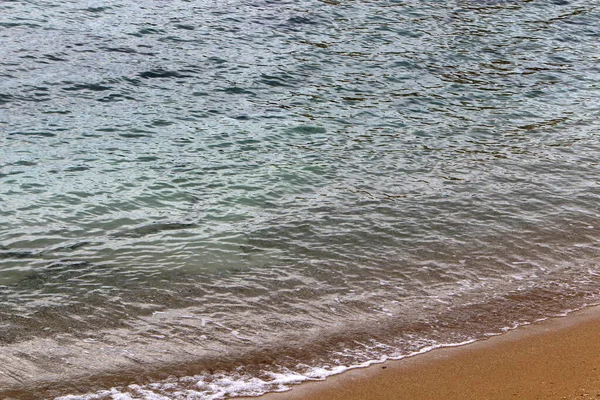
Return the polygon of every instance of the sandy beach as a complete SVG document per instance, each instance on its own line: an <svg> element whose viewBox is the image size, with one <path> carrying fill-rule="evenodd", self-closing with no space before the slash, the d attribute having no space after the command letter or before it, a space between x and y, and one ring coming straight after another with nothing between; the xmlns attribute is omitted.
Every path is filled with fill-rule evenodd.
<svg viewBox="0 0 600 400"><path fill-rule="evenodd" d="M334 400L391 399L432 400L557 399L600 398L600 307L592 307L565 317L555 318L520 328L486 340L458 347L441 349L402 360L375 365L368 368L352 370L320 382L312 382L294 387L291 391L260 396L260 400Z"/></svg>

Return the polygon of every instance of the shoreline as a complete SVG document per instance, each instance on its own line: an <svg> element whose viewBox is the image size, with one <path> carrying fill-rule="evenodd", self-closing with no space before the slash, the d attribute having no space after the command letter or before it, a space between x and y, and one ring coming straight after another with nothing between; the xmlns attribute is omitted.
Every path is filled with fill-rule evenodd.
<svg viewBox="0 0 600 400"><path fill-rule="evenodd" d="M293 387L287 392L269 393L256 397L243 397L242 400L362 400L366 399L397 400L446 400L565 399L600 398L600 306L596 305L560 317L556 317L517 328L501 335L455 347L440 348L421 354L395 361L389 361L363 368L349 370L321 381L306 382Z"/></svg>
<svg viewBox="0 0 600 400"><path fill-rule="evenodd" d="M320 381L307 382L290 386L292 390L252 397L234 397L243 400L361 400L365 399L426 400L446 400L563 399L600 398L600 306L594 305L568 314L521 326L506 333L466 344L439 348L399 360L376 364L363 368L354 368ZM0 389L0 397L15 400L50 399L61 395L91 392L82 388L92 386L92 391L139 382L138 376L152 376L158 380L166 379L175 367L181 370L182 364L151 370L141 367L123 370L119 373L93 375L73 380L33 380L24 386ZM194 375L203 368L192 363L187 365L183 375Z"/></svg>

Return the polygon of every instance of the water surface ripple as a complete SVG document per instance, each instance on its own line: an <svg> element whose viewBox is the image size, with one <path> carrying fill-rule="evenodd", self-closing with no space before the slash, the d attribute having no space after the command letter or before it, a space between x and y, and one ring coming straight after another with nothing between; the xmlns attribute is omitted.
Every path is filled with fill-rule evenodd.
<svg viewBox="0 0 600 400"><path fill-rule="evenodd" d="M21 398L106 399L162 399L221 398L283 389L286 384L323 377L353 366L481 338L523 324L599 302L600 174L600 67L600 11L593 0L301 1L244 0L151 2L38 0L0 3L0 387L0 394Z"/></svg>

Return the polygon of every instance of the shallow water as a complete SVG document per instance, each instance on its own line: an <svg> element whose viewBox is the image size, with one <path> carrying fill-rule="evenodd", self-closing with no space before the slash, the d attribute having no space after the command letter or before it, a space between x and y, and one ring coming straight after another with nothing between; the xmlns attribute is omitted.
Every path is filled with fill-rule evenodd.
<svg viewBox="0 0 600 400"><path fill-rule="evenodd" d="M286 385L392 357L398 358L438 346L471 341L523 324L599 302L600 172L599 10L593 1L231 1L215 2L5 2L0 5L0 323L0 385L24 396L82 398L220 398L282 389Z"/></svg>

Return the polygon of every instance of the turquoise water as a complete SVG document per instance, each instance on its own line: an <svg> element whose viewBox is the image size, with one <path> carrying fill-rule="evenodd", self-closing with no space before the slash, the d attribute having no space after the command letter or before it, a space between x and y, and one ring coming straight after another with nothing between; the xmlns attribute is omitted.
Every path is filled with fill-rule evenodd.
<svg viewBox="0 0 600 400"><path fill-rule="evenodd" d="M215 2L5 2L0 5L0 385L27 398L220 398L282 389L287 384L324 377L354 366L471 340L599 302L600 170L599 11L594 1L231 1Z"/></svg>

